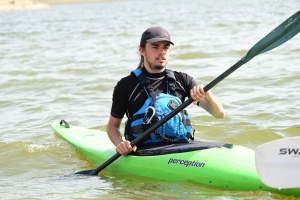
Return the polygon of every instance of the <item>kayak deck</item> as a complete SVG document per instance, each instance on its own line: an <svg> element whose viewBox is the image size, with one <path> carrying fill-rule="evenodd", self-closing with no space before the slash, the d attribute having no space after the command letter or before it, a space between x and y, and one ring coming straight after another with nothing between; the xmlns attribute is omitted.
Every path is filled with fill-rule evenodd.
<svg viewBox="0 0 300 200"><path fill-rule="evenodd" d="M230 148L219 145L218 147L179 153L174 153L159 155L142 156L132 155L122 156L104 169L107 173L122 174L130 174L165 180L190 180L204 184L234 190L254 191L258 190L273 191L278 193L300 197L300 188L290 189L283 189L271 188L262 183L258 176L255 166L255 151L251 149L242 146L234 145ZM68 128L59 124L57 121L51 124L55 132L67 141L78 151L89 160L96 165L100 165L111 157L116 154L115 147L109 139L106 133L99 130L88 129L80 127L72 126Z"/></svg>

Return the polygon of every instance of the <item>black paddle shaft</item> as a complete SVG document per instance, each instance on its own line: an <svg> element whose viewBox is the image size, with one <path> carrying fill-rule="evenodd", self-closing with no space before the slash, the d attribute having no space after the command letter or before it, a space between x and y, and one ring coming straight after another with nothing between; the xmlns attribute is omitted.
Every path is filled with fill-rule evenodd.
<svg viewBox="0 0 300 200"><path fill-rule="evenodd" d="M300 32L300 11L299 11L293 15L286 20L253 46L248 52L245 57L244 57L234 65L224 72L203 88L205 92L206 92L216 85L225 78L241 66L246 63L254 57L259 54L261 54L279 46L287 41L293 37ZM193 98L189 98L188 100L183 103L165 117L156 123L138 137L131 142L131 146L134 146L141 142L148 135L170 119L174 116L193 102ZM101 171L121 156L121 154L117 153L101 165L97 168L93 170L87 170L75 173L77 174L92 175L97 175Z"/></svg>

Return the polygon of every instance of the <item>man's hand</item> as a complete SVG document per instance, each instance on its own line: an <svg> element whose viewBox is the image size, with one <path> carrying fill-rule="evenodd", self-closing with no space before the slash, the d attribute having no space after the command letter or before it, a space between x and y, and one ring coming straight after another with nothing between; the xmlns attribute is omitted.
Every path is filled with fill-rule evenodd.
<svg viewBox="0 0 300 200"><path fill-rule="evenodd" d="M129 141L126 140L121 142L117 145L116 150L117 152L122 155L126 155L132 151L135 152L137 148L136 146L133 147L131 146Z"/></svg>

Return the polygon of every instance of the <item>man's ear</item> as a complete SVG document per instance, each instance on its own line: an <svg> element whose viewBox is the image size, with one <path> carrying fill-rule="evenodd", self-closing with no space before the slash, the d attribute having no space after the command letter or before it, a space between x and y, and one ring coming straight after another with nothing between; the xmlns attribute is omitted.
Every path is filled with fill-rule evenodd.
<svg viewBox="0 0 300 200"><path fill-rule="evenodd" d="M139 50L140 54L144 56L145 50L144 48L140 47L139 46Z"/></svg>

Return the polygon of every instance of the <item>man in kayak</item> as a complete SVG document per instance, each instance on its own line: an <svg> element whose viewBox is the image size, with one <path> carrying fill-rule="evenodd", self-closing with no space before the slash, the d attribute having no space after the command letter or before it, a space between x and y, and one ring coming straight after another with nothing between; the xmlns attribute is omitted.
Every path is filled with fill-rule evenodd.
<svg viewBox="0 0 300 200"><path fill-rule="evenodd" d="M173 71L165 68L168 62L171 45L174 45L167 30L161 27L150 27L142 34L140 42L139 51L141 58L137 69L127 76L121 79L114 88L111 113L107 127L107 132L110 139L115 146L118 153L125 155L132 151L136 151L137 147L131 147L130 142L141 134L153 124L162 118L173 110L184 101L186 97L194 99L193 103L201 107L213 116L217 118L224 118L225 112L221 102L213 95L211 91L204 92L202 85L198 85L194 79L186 73ZM185 142L193 138L190 123L187 112L182 111L152 133L144 140L143 144L159 142ZM123 140L120 130L120 125L125 113L128 119L125 125L125 140Z"/></svg>

